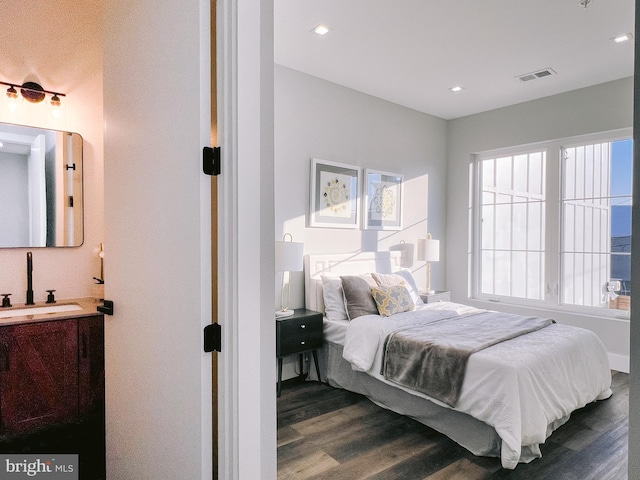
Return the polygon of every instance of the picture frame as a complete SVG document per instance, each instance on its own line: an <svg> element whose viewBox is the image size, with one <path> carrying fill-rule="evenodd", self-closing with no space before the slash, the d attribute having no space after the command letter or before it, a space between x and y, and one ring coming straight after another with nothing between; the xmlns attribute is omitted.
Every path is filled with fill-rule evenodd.
<svg viewBox="0 0 640 480"><path fill-rule="evenodd" d="M341 228L355 229L359 228L360 220L360 189L362 172L361 167L313 158L311 162L310 189L310 204L309 227L316 227Z"/></svg>
<svg viewBox="0 0 640 480"><path fill-rule="evenodd" d="M403 192L404 176L400 174L370 169L365 169L364 176L364 210L363 214L364 218L364 228L371 230L402 230L403 205Z"/></svg>

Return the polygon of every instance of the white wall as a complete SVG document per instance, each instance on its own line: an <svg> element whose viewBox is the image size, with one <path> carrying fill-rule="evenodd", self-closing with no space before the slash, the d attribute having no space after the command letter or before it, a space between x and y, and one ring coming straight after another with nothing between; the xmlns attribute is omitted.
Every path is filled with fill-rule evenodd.
<svg viewBox="0 0 640 480"><path fill-rule="evenodd" d="M115 315L106 319L105 357L106 370L107 477L111 479L195 479L212 477L211 436L211 355L202 351L202 327L211 320L210 179L202 173L201 150L210 141L209 0L128 1L115 0L106 2L104 28L105 181L105 223L107 227L105 275L107 279L105 295L115 302Z"/></svg>
<svg viewBox="0 0 640 480"><path fill-rule="evenodd" d="M102 43L100 34L102 21L102 0L79 2L72 0L55 0L44 2L37 0L27 0L23 2L3 2L3 18L9 19L0 30L0 44L5 46L0 57L0 81L22 83L26 80L37 80L46 90L57 90L67 94L61 99L66 108L66 121L58 122L27 113L20 121L25 125L73 131L81 134L84 140L84 204L85 210L84 245L76 248L32 248L0 249L0 291L13 294L12 303L25 303L26 280L26 251L33 250L33 281L35 302L45 301L48 289L56 289L56 297L60 299L91 296L93 292L93 276L99 275L98 246L104 239L103 213L102 142L103 137L102 104ZM5 97L3 87L0 91L0 96Z"/></svg>
<svg viewBox="0 0 640 480"><path fill-rule="evenodd" d="M444 243L445 225L446 121L277 65L275 72L275 210L276 238L280 240L285 232L292 233L294 241L303 242L305 253L329 253L386 250L402 241L413 244L429 232ZM359 229L309 228L308 223L311 158L315 158L403 174L405 183L403 231L380 231ZM292 297L291 306L295 308L304 306L303 273L293 273ZM432 266L432 287L443 288L445 283L443 262ZM426 274L423 262L416 261L416 247L412 269L420 286L424 287ZM275 304L280 305L279 287L277 288Z"/></svg>
<svg viewBox="0 0 640 480"><path fill-rule="evenodd" d="M632 127L633 79L627 78L616 81L449 121L448 137L447 202L447 248L446 267L447 287L451 292L453 300L478 305L483 302L468 300L469 204L469 170L472 154L488 150L623 128ZM598 334L609 351L613 369L629 371L629 320L609 319L556 312L537 311L533 314L549 315L561 322L589 328ZM500 309L521 313L531 310L501 304ZM490 308L497 308L493 302Z"/></svg>

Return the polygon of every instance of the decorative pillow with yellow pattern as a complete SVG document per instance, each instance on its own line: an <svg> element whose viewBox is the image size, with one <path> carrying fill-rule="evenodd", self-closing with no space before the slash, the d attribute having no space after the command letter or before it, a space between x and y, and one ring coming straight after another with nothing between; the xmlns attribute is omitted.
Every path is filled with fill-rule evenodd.
<svg viewBox="0 0 640 480"><path fill-rule="evenodd" d="M376 304L379 314L386 317L403 312L415 310L415 305L411 297L409 292L405 286L401 284L371 287L371 293Z"/></svg>

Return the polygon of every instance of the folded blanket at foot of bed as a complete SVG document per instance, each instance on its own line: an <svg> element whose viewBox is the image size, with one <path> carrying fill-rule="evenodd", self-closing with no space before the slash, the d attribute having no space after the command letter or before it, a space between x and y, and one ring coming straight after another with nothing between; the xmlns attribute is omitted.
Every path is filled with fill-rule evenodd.
<svg viewBox="0 0 640 480"><path fill-rule="evenodd" d="M389 334L385 342L381 374L388 380L428 395L454 407L459 397L466 370L467 363L470 355L488 347L543 328L555 322L550 319L484 311L483 312L440 319L436 321L401 328Z"/></svg>

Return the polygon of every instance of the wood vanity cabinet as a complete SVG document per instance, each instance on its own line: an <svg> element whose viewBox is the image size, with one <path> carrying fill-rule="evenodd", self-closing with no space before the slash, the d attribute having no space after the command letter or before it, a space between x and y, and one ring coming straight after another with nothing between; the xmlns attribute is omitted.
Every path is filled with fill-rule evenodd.
<svg viewBox="0 0 640 480"><path fill-rule="evenodd" d="M78 406L80 415L98 413L104 413L105 384L104 361L104 315L98 315L93 317L86 317L78 319L78 360L79 364L78 381L79 385Z"/></svg>
<svg viewBox="0 0 640 480"><path fill-rule="evenodd" d="M104 348L103 315L0 326L0 435L9 435L53 424L76 420L83 414L100 411L104 404Z"/></svg>

